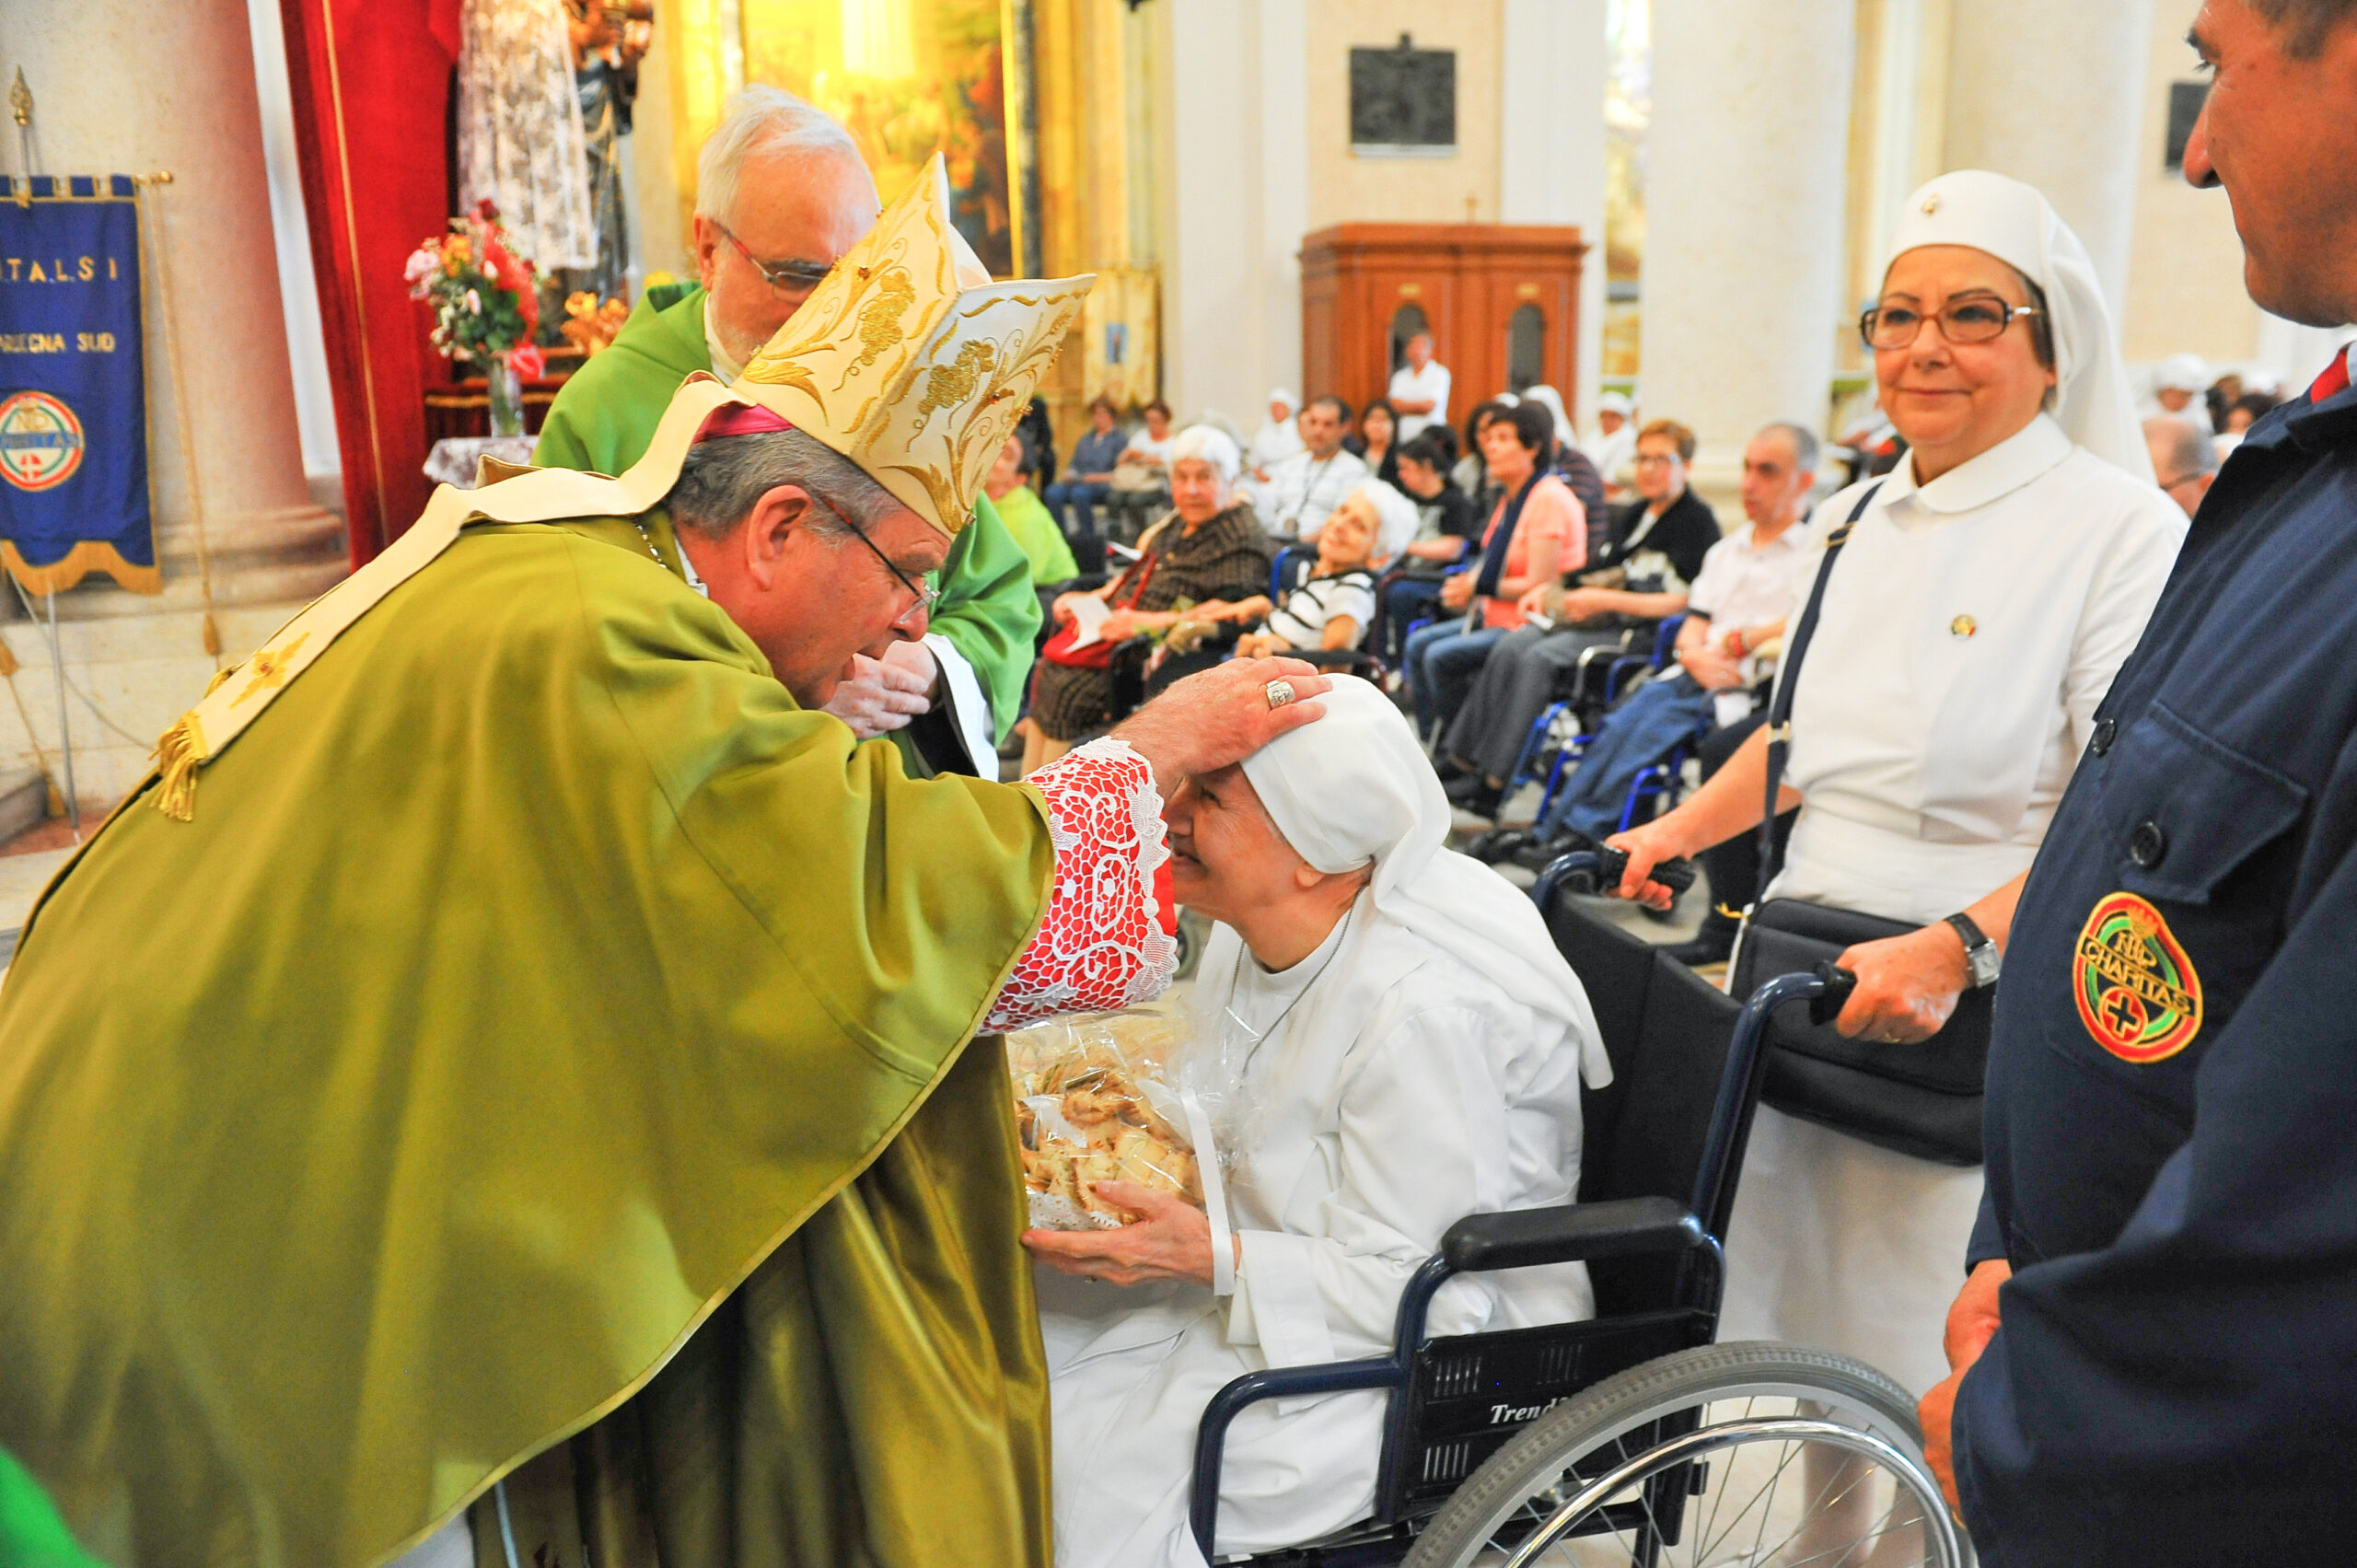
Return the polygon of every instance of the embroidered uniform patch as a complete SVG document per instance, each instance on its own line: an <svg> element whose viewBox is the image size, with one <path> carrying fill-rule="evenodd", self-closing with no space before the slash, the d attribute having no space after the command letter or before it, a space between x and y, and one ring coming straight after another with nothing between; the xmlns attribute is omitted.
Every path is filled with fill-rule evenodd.
<svg viewBox="0 0 2357 1568"><path fill-rule="evenodd" d="M2096 904L2074 947L2073 991L2083 1023L2098 1044L2119 1059L2141 1064L2161 1061L2184 1049L2200 1030L2202 1007L2200 983L2190 959L2160 914L2147 900L2124 891L2109 895Z"/></svg>

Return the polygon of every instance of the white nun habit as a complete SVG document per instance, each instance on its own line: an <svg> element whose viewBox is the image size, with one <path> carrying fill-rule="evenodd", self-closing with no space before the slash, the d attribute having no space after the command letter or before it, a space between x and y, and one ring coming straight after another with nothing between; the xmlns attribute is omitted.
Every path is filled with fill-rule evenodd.
<svg viewBox="0 0 2357 1568"><path fill-rule="evenodd" d="M1372 881L1319 949L1286 971L1270 974L1224 925L1208 944L1192 1001L1199 1065L1213 1062L1235 1088L1213 1116L1227 1157L1226 1199L1244 1260L1226 1299L1190 1284L1126 1290L1039 1272L1042 1320L1051 1374L1056 1558L1060 1568L1202 1568L1187 1520L1194 1438L1204 1406L1222 1386L1252 1369L1372 1356L1387 1349L1400 1291L1451 1224L1470 1213L1563 1203L1574 1198L1581 1150L1580 1082L1608 1083L1609 1068L1585 995L1526 898L1490 870L1445 848L1450 808L1404 717L1366 681L1342 677L1325 699L1327 715L1247 760L1243 769L1284 838L1314 866L1332 873L1374 864ZM1222 1488L1220 1552L1270 1550L1330 1533L1372 1511L1383 1396L1353 1393L1256 1405L1230 1428ZM1571 1265L1456 1279L1434 1299L1430 1331L1453 1334L1587 1318L1594 1307L1584 1267Z"/></svg>
<svg viewBox="0 0 2357 1568"><path fill-rule="evenodd" d="M1923 484L1909 460L1881 482L1832 574L1794 703L1788 783L1805 800L1782 874L1767 892L1928 926L2003 886L2029 866L2094 728L2094 713L2144 627L2187 529L2184 512L2157 490L2103 298L2084 249L2035 188L1990 172L1944 174L1910 196L1890 254L1935 244L1971 247L2008 262L2039 287L2051 326L2059 386L2029 426ZM1981 1194L1981 1171L1916 1160L1764 1108L1756 1123L1730 1227L1722 1339L1788 1339L1865 1359L1919 1395L1947 1375L1941 1335ZM1867 486L1858 484L1822 503L1819 518L1848 518Z"/></svg>

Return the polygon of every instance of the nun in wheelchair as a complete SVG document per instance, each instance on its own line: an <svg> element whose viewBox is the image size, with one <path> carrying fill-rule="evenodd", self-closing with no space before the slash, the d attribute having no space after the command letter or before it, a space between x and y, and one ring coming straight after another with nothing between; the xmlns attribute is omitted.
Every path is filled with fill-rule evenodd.
<svg viewBox="0 0 2357 1568"><path fill-rule="evenodd" d="M1611 1073L1586 996L1527 898L1487 868L1446 848L1451 811L1405 717L1367 681L1338 678L1314 735L1288 736L1237 766L1189 781L1167 804L1176 899L1219 922L1194 981L1192 1051L1226 1089L1211 1109L1225 1192L1205 1211L1144 1188L1108 1182L1100 1193L1142 1216L1118 1230L1030 1232L1051 1382L1056 1558L1059 1568L1199 1568L1203 1560L1187 1524L1196 1428L1213 1394L1248 1371L1383 1354L1404 1286L1449 1226L1468 1214L1573 1202L1581 1167L1581 1082L1601 1087ZM1221 1486L1219 1553L1269 1551L1341 1529L1372 1512L1385 1405L1381 1393L1349 1392L1253 1405L1230 1430ZM1588 1318L1595 1307L1583 1264L1456 1278L1434 1300L1430 1331L1452 1335Z"/></svg>

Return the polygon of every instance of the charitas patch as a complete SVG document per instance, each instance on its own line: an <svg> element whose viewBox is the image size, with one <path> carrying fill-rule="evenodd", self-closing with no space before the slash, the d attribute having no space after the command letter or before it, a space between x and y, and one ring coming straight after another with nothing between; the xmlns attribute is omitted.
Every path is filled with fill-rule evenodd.
<svg viewBox="0 0 2357 1568"><path fill-rule="evenodd" d="M2131 893L2117 892L2097 902L2074 946L2073 991L2083 1023L2098 1044L2119 1059L2140 1064L2159 1062L2183 1050L2200 1030L2202 1006L2200 979L2189 958L2154 906Z"/></svg>

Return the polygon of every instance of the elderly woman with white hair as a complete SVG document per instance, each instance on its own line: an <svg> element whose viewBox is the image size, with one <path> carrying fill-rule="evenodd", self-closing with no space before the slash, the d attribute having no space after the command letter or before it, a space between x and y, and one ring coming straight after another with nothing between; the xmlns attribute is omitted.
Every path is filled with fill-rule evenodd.
<svg viewBox="0 0 2357 1568"><path fill-rule="evenodd" d="M1224 1384L1251 1370L1378 1354L1387 1348L1401 1290L1452 1224L1470 1213L1559 1204L1575 1199L1582 1142L1580 1084L1607 1084L1610 1070L1585 995L1529 902L1496 875L1446 848L1451 812L1405 718L1376 688L1355 678L1336 678L1313 743L1284 738L1239 764L1190 780L1167 806L1175 897L1218 922L1195 981L1195 1067L1213 1063L1228 1093L1212 1118L1227 1179L1220 1219L1147 1189L1109 1182L1101 1195L1144 1216L1117 1231L1028 1233L1024 1242L1054 1274L1039 1275L1052 1404L1054 1530L1058 1568L1202 1568L1188 1522L1193 1439L1206 1403ZM1372 1511L1384 1407L1381 1394L1346 1393L1253 1406L1230 1429L1221 1487L1219 1553L1271 1550L1341 1528ZM1585 1269L1574 1264L1452 1280L1434 1301L1431 1332L1449 1335L1565 1321L1593 1315Z"/></svg>
<svg viewBox="0 0 2357 1568"><path fill-rule="evenodd" d="M1024 762L1027 773L1114 724L1142 699L1144 640L1165 633L1182 618L1182 608L1213 600L1235 601L1266 590L1273 551L1250 502L1235 492L1242 454L1231 436L1200 424L1173 437L1168 457L1172 510L1139 538L1140 558L1100 589L1061 595L1051 607L1058 633L1051 638L1036 669ZM1236 638L1233 626L1213 636L1209 647L1222 653Z"/></svg>

